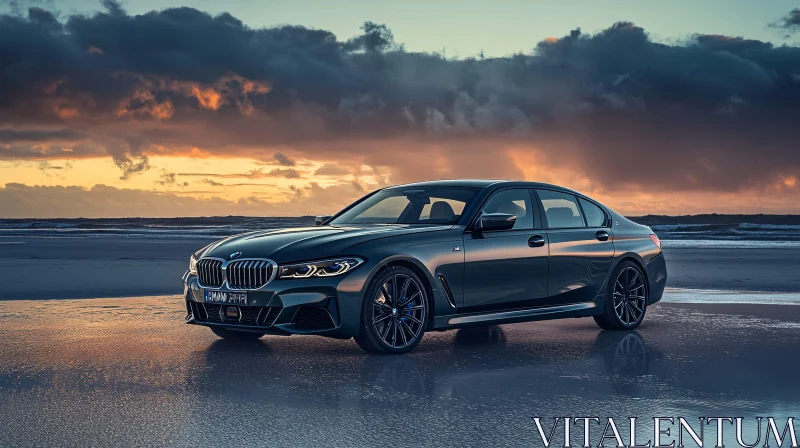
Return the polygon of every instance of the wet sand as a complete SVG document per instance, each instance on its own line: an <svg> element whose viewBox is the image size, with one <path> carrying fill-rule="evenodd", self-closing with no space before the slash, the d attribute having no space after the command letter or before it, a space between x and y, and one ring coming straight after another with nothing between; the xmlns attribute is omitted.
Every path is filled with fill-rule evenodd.
<svg viewBox="0 0 800 448"><path fill-rule="evenodd" d="M3 238L0 242L0 278L14 280L5 282L0 291L0 300L51 299L117 297L175 294L182 290L181 276L187 269L189 255L212 240L202 240L107 238ZM665 248L669 274L668 287L684 288L782 292L800 292L800 248L742 249L698 248Z"/></svg>
<svg viewBox="0 0 800 448"><path fill-rule="evenodd" d="M800 362L793 354L800 343L800 307L740 305L719 313L719 306L657 304L649 309L647 321L635 332L600 331L591 319L573 319L427 334L416 351L407 356L367 356L351 341L298 336L264 338L258 342L238 344L217 339L208 329L181 324L184 311L179 295L144 298L0 302L0 422L0 446L542 446L531 416L611 416L625 422L628 417L681 416L693 421L701 415L784 418L800 405L800 384L795 379ZM580 424L573 429L573 446L582 442ZM725 433L726 443L737 447L732 430ZM595 447L600 428L593 431L592 442ZM756 438L745 426L747 441Z"/></svg>
<svg viewBox="0 0 800 448"><path fill-rule="evenodd" d="M800 248L771 248L767 249L749 248L730 249L726 248L664 248L668 266L668 286L679 288L782 292L800 292Z"/></svg>
<svg viewBox="0 0 800 448"><path fill-rule="evenodd" d="M206 328L182 324L185 311L179 293L189 254L208 242L200 240L132 239L7 239L0 240L0 277L5 280L0 299L0 379L0 446L378 446L542 446L531 416L612 416L623 422L630 415L647 420L657 415L694 418L705 415L785 417L800 404L800 385L794 376L800 363L793 355L800 341L800 305L763 305L768 300L800 302L800 249L665 249L670 275L665 301L649 308L647 319L637 332L602 332L591 319L573 319L427 334L415 352L405 356L367 356L353 342L304 336L266 337L255 343L238 344L218 339ZM573 426L573 446L582 440L581 426ZM746 439L755 439L752 429L745 426ZM725 441L736 446L730 430ZM736 291L767 291L760 295Z"/></svg>
<svg viewBox="0 0 800 448"><path fill-rule="evenodd" d="M212 241L203 240L110 238L7 238L0 241L11 244L0 245L0 278L14 279L0 288L0 300L88 298L144 296L181 293L183 287L181 277L187 268L190 255Z"/></svg>

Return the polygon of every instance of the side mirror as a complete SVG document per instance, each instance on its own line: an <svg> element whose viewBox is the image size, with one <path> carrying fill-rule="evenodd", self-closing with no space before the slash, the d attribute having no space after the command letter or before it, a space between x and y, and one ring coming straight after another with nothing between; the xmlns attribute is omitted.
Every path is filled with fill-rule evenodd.
<svg viewBox="0 0 800 448"><path fill-rule="evenodd" d="M479 231L490 231L509 230L513 228L516 221L516 216L514 215L503 213L486 213L481 215L475 225L475 229Z"/></svg>
<svg viewBox="0 0 800 448"><path fill-rule="evenodd" d="M322 216L316 216L315 219L315 224L316 226L320 226L325 222L331 218L332 218L332 215L326 215Z"/></svg>

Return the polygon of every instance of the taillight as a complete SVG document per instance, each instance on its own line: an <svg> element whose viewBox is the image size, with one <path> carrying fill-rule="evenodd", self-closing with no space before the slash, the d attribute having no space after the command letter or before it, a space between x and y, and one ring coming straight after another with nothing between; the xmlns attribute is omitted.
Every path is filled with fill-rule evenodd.
<svg viewBox="0 0 800 448"><path fill-rule="evenodd" d="M661 247L661 242L659 238L654 234L650 234L649 236L650 238L656 246L660 249Z"/></svg>

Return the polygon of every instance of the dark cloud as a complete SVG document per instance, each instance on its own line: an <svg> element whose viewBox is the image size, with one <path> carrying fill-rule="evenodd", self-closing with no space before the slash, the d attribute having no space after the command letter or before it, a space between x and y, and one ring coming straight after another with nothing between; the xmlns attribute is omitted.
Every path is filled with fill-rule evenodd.
<svg viewBox="0 0 800 448"><path fill-rule="evenodd" d="M39 9L43 8L50 9L54 9L54 0L0 0L0 5L7 5L10 12L14 15L20 15L30 9Z"/></svg>
<svg viewBox="0 0 800 448"><path fill-rule="evenodd" d="M46 160L45 160L38 163L38 170L42 172L45 176L50 177L56 177L62 179L66 178L59 173L72 168L72 165L68 162L62 165L57 165L53 164Z"/></svg>
<svg viewBox="0 0 800 448"><path fill-rule="evenodd" d="M50 162L46 161L42 161L41 163L40 161L38 168L40 171L57 170L62 170L68 167L68 165L62 166L56 165L52 165Z"/></svg>
<svg viewBox="0 0 800 448"><path fill-rule="evenodd" d="M781 28L785 29L791 32L795 32L800 30L800 8L795 8L773 25L774 27Z"/></svg>
<svg viewBox="0 0 800 448"><path fill-rule="evenodd" d="M267 177L281 177L289 179L298 179L302 177L299 172L295 169L291 168L285 169L273 169L267 173Z"/></svg>
<svg viewBox="0 0 800 448"><path fill-rule="evenodd" d="M176 184L176 173L167 171L162 169L159 179L155 182L160 185L165 186L171 186Z"/></svg>
<svg viewBox="0 0 800 448"><path fill-rule="evenodd" d="M131 175L145 171L151 168L148 156L141 155L129 156L113 156L113 160L116 166L122 170L121 180L127 180Z"/></svg>
<svg viewBox="0 0 800 448"><path fill-rule="evenodd" d="M226 186L240 187L244 186L261 187L274 187L277 185L273 184L264 183L246 182L240 182L242 183L238 183L226 184Z"/></svg>
<svg viewBox="0 0 800 448"><path fill-rule="evenodd" d="M290 168L283 169L279 168L276 168L266 172L260 168L241 173L224 173L218 174L207 172L200 173L198 172L186 172L178 173L179 176L196 177L236 178L244 178L251 179L270 178L281 177L291 179L301 178L302 177L296 169Z"/></svg>
<svg viewBox="0 0 800 448"><path fill-rule="evenodd" d="M623 21L592 35L576 30L561 38L543 40L529 53L505 58L447 59L435 54L405 52L385 26L367 22L360 36L344 41L328 31L289 26L254 30L229 14L212 15L190 8L174 8L132 16L110 1L104 11L91 16L71 15L60 20L43 9L30 9L27 17L1 15L0 104L0 129L0 158L47 158L59 153L43 151L42 144L67 140L63 135L44 135L38 140L21 138L44 127L74 132L73 157L111 155L126 177L149 168L148 154L188 153L194 146L214 155L248 156L285 165L273 148L290 146L292 156L355 166L364 163L390 171L392 181L436 176L523 177L508 150L536 151L542 163L573 167L607 189L643 186L647 188L737 190L800 174L800 125L800 48L735 37L698 34L676 45L654 42L644 29ZM256 177L302 177L295 168L252 174Z"/></svg>
<svg viewBox="0 0 800 448"><path fill-rule="evenodd" d="M244 182L227 184L220 182L215 181L209 178L205 178L201 181L213 187L240 187L244 186L253 187L274 187L274 184L270 184L249 182Z"/></svg>
<svg viewBox="0 0 800 448"><path fill-rule="evenodd" d="M347 51L359 50L371 53L377 53L392 49L399 49L394 40L393 33L383 24L377 24L368 20L361 28L363 34L346 42L343 47Z"/></svg>
<svg viewBox="0 0 800 448"><path fill-rule="evenodd" d="M364 192L365 190L364 186L357 180L353 180L352 179L351 184L355 190L360 192Z"/></svg>
<svg viewBox="0 0 800 448"><path fill-rule="evenodd" d="M74 141L86 137L81 133L71 129L45 130L28 129L24 130L6 129L0 129L0 144L7 142L46 142L55 140L62 141Z"/></svg>
<svg viewBox="0 0 800 448"><path fill-rule="evenodd" d="M347 168L334 164L325 164L313 172L315 176L340 176L350 174L350 172Z"/></svg>
<svg viewBox="0 0 800 448"><path fill-rule="evenodd" d="M291 167L296 165L296 162L292 159L286 155L280 152L276 152L273 156L273 159L281 165L283 166L287 166Z"/></svg>

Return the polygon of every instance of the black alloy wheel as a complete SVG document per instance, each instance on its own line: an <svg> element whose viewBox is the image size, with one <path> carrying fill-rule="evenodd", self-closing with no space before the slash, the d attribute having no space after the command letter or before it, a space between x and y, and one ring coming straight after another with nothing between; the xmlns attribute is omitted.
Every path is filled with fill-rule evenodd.
<svg viewBox="0 0 800 448"><path fill-rule="evenodd" d="M645 277L641 269L634 263L630 261L623 261L615 270L611 278L605 302L604 313L593 317L600 327L606 329L632 329L638 327L643 320L646 312L648 297L648 291Z"/></svg>
<svg viewBox="0 0 800 448"><path fill-rule="evenodd" d="M362 310L362 322L360 334L355 340L361 348L371 353L405 353L414 348L420 341L426 329L428 314L428 295L423 283L415 273L403 267L393 267L378 274L367 289Z"/></svg>

